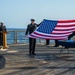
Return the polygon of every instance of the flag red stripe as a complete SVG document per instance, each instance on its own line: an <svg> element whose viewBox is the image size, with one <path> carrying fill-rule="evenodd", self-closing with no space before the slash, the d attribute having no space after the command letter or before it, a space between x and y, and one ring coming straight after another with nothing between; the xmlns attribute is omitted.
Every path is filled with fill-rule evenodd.
<svg viewBox="0 0 75 75"><path fill-rule="evenodd" d="M56 35L59 34L59 35L62 34L62 35L65 34L71 34L71 32L67 32L63 33L64 32L61 33L57 32L59 33L53 32L51 33Z"/></svg>
<svg viewBox="0 0 75 75"><path fill-rule="evenodd" d="M75 20L59 20L58 23L70 23L75 22Z"/></svg>

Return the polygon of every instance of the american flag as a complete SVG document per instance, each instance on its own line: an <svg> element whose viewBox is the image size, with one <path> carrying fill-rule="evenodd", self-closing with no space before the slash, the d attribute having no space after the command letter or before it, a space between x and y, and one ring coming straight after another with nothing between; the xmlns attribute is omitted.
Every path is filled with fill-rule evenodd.
<svg viewBox="0 0 75 75"><path fill-rule="evenodd" d="M44 19L38 28L32 33L27 37L33 38L37 38L46 39L56 40L55 39L59 40L63 40L67 38L70 34L72 34L73 31L75 31L75 20L57 20L59 21L52 20L48 20Z"/></svg>

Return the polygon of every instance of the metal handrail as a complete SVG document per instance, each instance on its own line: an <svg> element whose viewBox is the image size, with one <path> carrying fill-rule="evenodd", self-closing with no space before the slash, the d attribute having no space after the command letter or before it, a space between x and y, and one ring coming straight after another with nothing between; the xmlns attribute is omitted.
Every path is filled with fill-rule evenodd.
<svg viewBox="0 0 75 75"><path fill-rule="evenodd" d="M7 39L7 41L12 42L11 41L13 40L14 41L13 44L16 43L14 44L18 44L18 41L22 40L23 42L21 42L22 44L26 43L28 43L24 41L27 41L29 39L25 38L25 35L26 30L22 29L24 30L8 30ZM42 40L43 39L38 39L38 43L42 43ZM19 35L17 34L21 32L25 33L23 34L19 36ZM24 38L19 39L21 38L18 37L24 37ZM12 33L15 35L10 35ZM49 42L51 43L49 44L55 44L53 43ZM43 42L44 43L45 43L45 39ZM8 38L11 37L13 38ZM9 44L8 42L6 43ZM11 36L8 36L9 35ZM10 44L11 44L12 43L10 43ZM19 42L19 43L20 43L20 42Z"/></svg>
<svg viewBox="0 0 75 75"><path fill-rule="evenodd" d="M18 33L22 32L25 33L26 30L8 30L8 34L7 34L7 41L11 40L10 41L13 40L14 42L13 43L18 44L18 42L17 42L18 40L26 40L26 38L21 38L21 39L18 38L19 36L18 36ZM41 39L39 39L39 43L41 43ZM21 35L22 37L25 37L25 34L24 35ZM11 34L11 31L14 35ZM9 37L13 37L13 38L9 38ZM9 36L9 35L11 35ZM15 38L13 39L13 38ZM8 42L7 43L8 43Z"/></svg>

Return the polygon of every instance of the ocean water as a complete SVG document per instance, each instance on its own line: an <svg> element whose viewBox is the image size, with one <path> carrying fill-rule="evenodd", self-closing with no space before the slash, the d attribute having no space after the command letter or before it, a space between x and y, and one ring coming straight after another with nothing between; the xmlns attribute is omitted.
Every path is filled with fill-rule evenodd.
<svg viewBox="0 0 75 75"><path fill-rule="evenodd" d="M28 42L28 38L25 38L25 32L19 32L19 31L24 30L26 29L14 28L7 28L7 30L9 33L7 35L7 44L14 44L15 42L15 31L18 31L17 33L16 40L17 38L17 43L24 43Z"/></svg>
<svg viewBox="0 0 75 75"><path fill-rule="evenodd" d="M29 39L25 37L25 30L27 29L14 28L7 28L7 30L9 33L7 35L7 44L14 44L15 43L14 38L15 40L15 32L13 31L18 31L17 34L16 39L17 37L17 43L29 43ZM37 39L37 42L39 42L39 39ZM19 31L23 31L24 29L24 32L21 32Z"/></svg>
<svg viewBox="0 0 75 75"><path fill-rule="evenodd" d="M25 37L25 32L26 29L22 28L21 29L19 28L7 28L7 30L9 33L7 35L7 44L14 44L15 43L14 38L15 40L15 32L13 31L18 31L17 33L16 39L17 37L17 43L23 43L21 44L25 43L29 43L29 39ZM42 41L40 42L45 43L45 40L43 39L40 40ZM50 43L54 43L54 40L50 40ZM36 40L37 44L39 41L38 37ZM24 32L18 32L21 31L22 31L23 29ZM10 31L11 31L11 32L10 33Z"/></svg>

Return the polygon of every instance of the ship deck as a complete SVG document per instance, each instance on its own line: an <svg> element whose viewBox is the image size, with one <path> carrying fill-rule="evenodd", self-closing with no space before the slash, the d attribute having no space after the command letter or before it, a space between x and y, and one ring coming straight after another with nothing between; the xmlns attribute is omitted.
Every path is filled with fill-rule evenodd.
<svg viewBox="0 0 75 75"><path fill-rule="evenodd" d="M43 46L45 45L41 44L37 44L36 47L36 55L29 56L28 51L29 51L28 46L28 44L12 44L14 45L9 45L9 48L6 50L4 50L0 51L0 54L4 55L4 56L6 60L6 64L4 68L0 70L0 75L75 75L75 48L70 48L69 51L70 49L69 55L67 51L68 50L63 49L65 50L60 54L60 51L61 47Z"/></svg>

